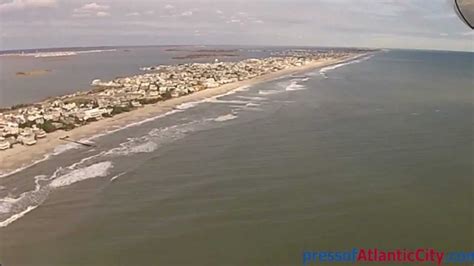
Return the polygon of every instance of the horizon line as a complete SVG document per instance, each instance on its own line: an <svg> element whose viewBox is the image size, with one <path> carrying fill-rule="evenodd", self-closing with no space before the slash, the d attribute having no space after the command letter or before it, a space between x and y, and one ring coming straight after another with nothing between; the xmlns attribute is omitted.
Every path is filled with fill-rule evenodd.
<svg viewBox="0 0 474 266"><path fill-rule="evenodd" d="M451 52L461 52L474 53L474 51L464 50L451 50L445 49L423 48L395 48L379 47L357 46L338 46L316 45L280 45L270 44L266 45L248 44L139 44L135 45L96 45L74 46L62 46L41 47L31 48L9 49L0 49L0 53L19 51L43 50L52 49L73 49L96 48L133 48L156 47L168 47L179 46L183 47L202 46L223 46L246 47L290 47L313 48L333 48L356 49L363 49L394 50L417 51L428 51Z"/></svg>

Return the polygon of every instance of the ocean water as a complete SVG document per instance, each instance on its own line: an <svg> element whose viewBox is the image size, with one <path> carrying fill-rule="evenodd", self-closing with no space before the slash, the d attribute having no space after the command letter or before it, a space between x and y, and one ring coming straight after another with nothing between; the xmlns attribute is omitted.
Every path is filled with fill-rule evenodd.
<svg viewBox="0 0 474 266"><path fill-rule="evenodd" d="M297 77L285 77L199 102L184 104L167 114L89 140L98 144L94 149L68 145L58 148L56 155L18 173L0 178L0 264L12 265L301 265L303 251L344 250L355 248L434 248L446 251L473 250L473 91L474 53L460 53L407 51L391 51L379 53L351 63L314 70Z"/></svg>

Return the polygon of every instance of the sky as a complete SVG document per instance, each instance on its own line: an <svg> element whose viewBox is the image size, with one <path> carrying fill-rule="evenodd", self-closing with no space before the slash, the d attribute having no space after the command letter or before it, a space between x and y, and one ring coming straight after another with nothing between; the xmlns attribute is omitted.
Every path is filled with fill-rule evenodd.
<svg viewBox="0 0 474 266"><path fill-rule="evenodd" d="M344 46L359 47L395 48L474 51L474 32L461 22L455 14L451 0L188 0L0 0L0 50L55 47L138 45L209 45L213 44L246 45Z"/></svg>

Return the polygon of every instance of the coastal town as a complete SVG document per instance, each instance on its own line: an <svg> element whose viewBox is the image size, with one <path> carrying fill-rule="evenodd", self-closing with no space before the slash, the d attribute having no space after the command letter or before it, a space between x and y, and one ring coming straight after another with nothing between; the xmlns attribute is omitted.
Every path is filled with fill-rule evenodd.
<svg viewBox="0 0 474 266"><path fill-rule="evenodd" d="M280 55L259 59L248 59L237 62L222 62L204 63L191 63L175 65L162 65L142 68L146 73L136 76L117 78L111 81L93 80L89 91L83 91L47 100L36 104L18 105L0 110L0 151L9 149L16 145L32 146L43 139L50 133L59 130L67 131L95 121L108 118L121 113L128 112L146 105L189 94L202 90L216 88L223 85L251 79L260 76L285 69L307 65L313 62L324 60L347 58L367 51L354 50L346 51L334 50L320 51L304 50L284 51Z"/></svg>

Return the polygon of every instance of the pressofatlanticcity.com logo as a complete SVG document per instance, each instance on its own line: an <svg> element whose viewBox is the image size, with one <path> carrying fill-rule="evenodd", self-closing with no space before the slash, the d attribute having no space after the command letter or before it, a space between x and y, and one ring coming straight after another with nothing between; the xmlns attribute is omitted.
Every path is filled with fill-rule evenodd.
<svg viewBox="0 0 474 266"><path fill-rule="evenodd" d="M465 251L455 252L447 252L441 251L431 248L405 249L384 250L375 248L368 249L362 248L353 248L352 250L342 251L304 251L302 255L302 264L305 266L327 263L345 263L362 264L360 263L378 265L382 263L402 263L420 265L438 265L460 263L474 263L474 251L464 252Z"/></svg>

